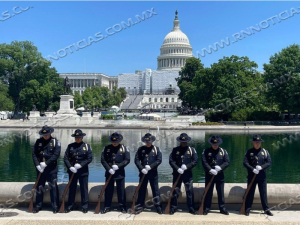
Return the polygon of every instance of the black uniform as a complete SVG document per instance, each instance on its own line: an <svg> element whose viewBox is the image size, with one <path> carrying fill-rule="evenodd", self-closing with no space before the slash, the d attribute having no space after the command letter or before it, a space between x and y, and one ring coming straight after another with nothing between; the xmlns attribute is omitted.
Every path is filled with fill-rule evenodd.
<svg viewBox="0 0 300 225"><path fill-rule="evenodd" d="M160 164L161 164L162 160L162 154L159 148L159 147L154 146L152 145L151 147L143 146L140 147L137 152L135 156L135 163L140 172L139 176L141 181L141 178L144 174L140 171L145 168L146 164L150 166L151 170L149 170L145 177L141 186L138 194L137 207L144 207L146 193L148 182L149 180L152 191L154 201L154 205L157 207L161 207L160 200L160 195L158 185L158 174L157 169Z"/></svg>
<svg viewBox="0 0 300 225"><path fill-rule="evenodd" d="M267 150L261 148L257 150L254 148L250 148L246 153L244 159L244 166L247 168L248 172L248 186L251 181L254 175L253 171L256 167L258 165L262 167L262 170L259 171L259 174L257 174L252 186L248 193L247 198L245 204L245 211L248 212L251 210L252 205L256 187L256 184L258 184L259 191L260 193L261 203L264 211L269 210L267 198L267 182L265 170L267 168L271 165L271 159L270 155Z"/></svg>
<svg viewBox="0 0 300 225"><path fill-rule="evenodd" d="M75 143L69 144L65 152L64 161L65 164L68 169L69 179L73 173L70 171L70 167L74 167L76 163L80 164L83 168L78 169L74 176L69 188L68 209L74 209L75 200L77 185L78 180L79 180L81 195L81 208L87 210L88 208L88 179L89 171L88 164L92 162L93 157L92 152L90 145L83 142L79 143L73 142Z"/></svg>
<svg viewBox="0 0 300 225"><path fill-rule="evenodd" d="M218 197L218 201L219 209L221 210L225 209L224 187L224 175L223 171L229 166L230 162L230 160L228 154L226 150L219 147L216 151L211 146L210 148L204 149L202 155L202 165L205 171L205 186L207 186L210 181L213 175L208 172L212 169L215 169L215 166L220 166L222 170L218 172L218 173L214 178L205 198L204 206L204 210L210 211L208 210L210 210L213 193L214 184L216 184L216 188Z"/></svg>
<svg viewBox="0 0 300 225"><path fill-rule="evenodd" d="M171 207L175 212L177 209L177 205L178 205L177 201L182 181L185 185L187 200L187 204L189 208L189 209L194 208L194 200L193 185L192 168L196 166L198 161L198 157L197 153L194 148L192 148L188 146L184 147L179 146L174 148L173 148L172 152L169 157L169 163L173 169L173 185L180 174L176 171L180 168L181 168L182 164L185 164L187 168L181 176L181 177L178 182L177 186L174 192L173 193L171 203Z"/></svg>
<svg viewBox="0 0 300 225"><path fill-rule="evenodd" d="M35 166L40 165L40 162L45 162L47 166L46 167L39 180L36 191L36 208L41 210L43 202L43 192L40 186L44 187L46 181L48 182L50 191L50 196L53 209L58 209L59 203L59 196L57 182L57 175L58 169L57 164L57 160L60 155L61 149L61 143L51 136L50 139L46 140L42 137L36 140L36 142L34 146L32 156ZM37 175L39 172L37 169Z"/></svg>
<svg viewBox="0 0 300 225"><path fill-rule="evenodd" d="M125 181L125 169L124 169L130 162L130 155L129 151L126 146L120 144L116 147L112 146L114 145L109 145L105 147L102 151L101 158L101 162L104 167L106 170L105 174L106 180L108 179L110 175L109 170L112 169L112 165L116 165L120 168L114 172L116 173L112 176L112 177L105 191L105 207L110 209L114 190L114 181L116 181L117 189L118 200L120 207L121 208L126 209L126 204Z"/></svg>

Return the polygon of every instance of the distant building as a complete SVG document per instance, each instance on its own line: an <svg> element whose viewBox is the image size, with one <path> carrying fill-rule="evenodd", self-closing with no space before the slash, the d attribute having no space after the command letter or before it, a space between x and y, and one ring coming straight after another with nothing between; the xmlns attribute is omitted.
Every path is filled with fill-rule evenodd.
<svg viewBox="0 0 300 225"><path fill-rule="evenodd" d="M186 59L192 57L192 48L189 42L188 38L180 29L178 17L176 10L176 15L173 24L173 30L165 36L163 43L160 49L160 56L157 57L157 70L146 69L145 71L136 71L135 73L121 74L118 75L118 87L123 87L130 94L166 94L166 90L171 86L175 91L175 93L179 93L179 89L177 83L175 79L179 76L179 72L186 62Z"/></svg>
<svg viewBox="0 0 300 225"><path fill-rule="evenodd" d="M106 87L112 90L114 86L118 86L118 77L111 77L101 73L62 73L58 75L63 78L69 77L68 78L70 82L72 92L75 93L77 90L81 95L87 86L88 87L98 86L101 87Z"/></svg>

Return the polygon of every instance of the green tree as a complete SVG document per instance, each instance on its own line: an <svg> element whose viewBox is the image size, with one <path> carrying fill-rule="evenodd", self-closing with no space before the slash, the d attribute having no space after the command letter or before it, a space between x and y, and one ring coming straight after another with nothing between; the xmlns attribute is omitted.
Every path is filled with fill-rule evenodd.
<svg viewBox="0 0 300 225"><path fill-rule="evenodd" d="M84 106L84 103L82 97L78 91L76 91L74 95L74 102L75 108L78 108Z"/></svg>
<svg viewBox="0 0 300 225"><path fill-rule="evenodd" d="M26 88L29 81L36 80L39 84L41 88L39 94L33 97L47 96L52 98L48 99L48 103L44 107L41 101L45 102L44 98L39 101L38 99L30 99L30 102L36 102L40 111L44 110L52 104L59 100L59 95L63 93L62 81L54 67L50 69L51 63L43 58L41 54L32 42L26 41L20 42L14 41L10 44L0 44L0 77L9 84L9 93L15 104L15 110L14 108L15 116L21 110L25 111L30 109L29 104L21 105L21 97L23 100L23 104L27 93L31 95L28 89L24 92L21 91ZM33 83L30 83L30 88L32 88ZM49 94L49 90L54 93Z"/></svg>
<svg viewBox="0 0 300 225"><path fill-rule="evenodd" d="M87 108L89 110L94 110L94 107L95 105L92 91L90 87L87 87L82 94L82 99L84 103L86 109Z"/></svg>
<svg viewBox="0 0 300 225"><path fill-rule="evenodd" d="M12 111L14 108L14 104L12 100L10 98L8 93L8 89L7 85L6 85L1 82L0 83L0 111Z"/></svg>
<svg viewBox="0 0 300 225"><path fill-rule="evenodd" d="M268 101L276 103L281 111L287 110L289 114L292 112L296 113L300 113L300 49L300 45L294 44L283 49L278 53L270 57L269 63L264 65L264 71L265 69L264 78L264 82L272 82L273 88L268 89L266 92L266 97Z"/></svg>
<svg viewBox="0 0 300 225"><path fill-rule="evenodd" d="M264 104L262 96L258 96L256 92L250 91L257 87L262 83L262 79L259 73L256 71L257 65L254 61L250 61L248 57L230 56L232 57L226 57L211 65L211 68L205 68L198 71L192 82L197 87L193 92L193 96L194 105L203 108L213 108L216 118L228 120L234 111L244 109L243 112L235 112L234 117L242 118L240 115L244 112L250 112L252 110L245 108L249 107L253 110L260 104ZM220 113L216 113L217 111L221 111Z"/></svg>
<svg viewBox="0 0 300 225"><path fill-rule="evenodd" d="M107 108L111 107L113 104L112 94L110 90L106 87L100 87L100 94L102 101L102 107Z"/></svg>
<svg viewBox="0 0 300 225"><path fill-rule="evenodd" d="M126 90L124 89L126 88L120 87L122 88L118 88L118 92L120 93L122 100L124 100L126 98L127 94Z"/></svg>
<svg viewBox="0 0 300 225"><path fill-rule="evenodd" d="M192 93L196 92L197 86L194 85L193 80L196 74L196 72L203 68L203 65L200 60L194 57L193 57L186 59L186 63L185 65L179 73L179 77L177 79L176 77L177 84L180 90L179 97L182 101L182 105L185 106L189 105L189 107L194 107L195 105L196 107L194 97L196 96Z"/></svg>

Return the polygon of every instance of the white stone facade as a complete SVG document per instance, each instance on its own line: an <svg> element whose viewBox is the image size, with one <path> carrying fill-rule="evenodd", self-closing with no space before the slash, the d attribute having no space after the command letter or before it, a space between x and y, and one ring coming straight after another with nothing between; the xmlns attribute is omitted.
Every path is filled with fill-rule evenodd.
<svg viewBox="0 0 300 225"><path fill-rule="evenodd" d="M144 95L142 100L139 106L141 108L145 108L150 109L148 108L157 109L164 109L162 108L169 109L175 109L180 106L181 106L182 101L178 98L178 95L160 95L152 94L150 95Z"/></svg>
<svg viewBox="0 0 300 225"><path fill-rule="evenodd" d="M180 30L179 21L177 16L177 12L176 10L176 15L174 20L173 23L173 30L169 33L168 33L164 39L163 44L160 49L160 56L158 56L157 61L157 69L160 70L179 70L185 65L186 61L186 59L192 57L192 48L189 42L189 40L187 36Z"/></svg>
<svg viewBox="0 0 300 225"><path fill-rule="evenodd" d="M141 81L142 75L143 74L131 73L123 73L118 75L118 88L125 88L126 91L130 94L140 94L140 92L142 85Z"/></svg>
<svg viewBox="0 0 300 225"><path fill-rule="evenodd" d="M109 88L111 91L114 86L118 86L118 78L116 77L111 77L101 73L62 73L58 75L63 78L69 77L68 78L70 82L72 92L75 93L77 90L81 95L83 91L84 91L86 87L92 87L94 86L105 87Z"/></svg>

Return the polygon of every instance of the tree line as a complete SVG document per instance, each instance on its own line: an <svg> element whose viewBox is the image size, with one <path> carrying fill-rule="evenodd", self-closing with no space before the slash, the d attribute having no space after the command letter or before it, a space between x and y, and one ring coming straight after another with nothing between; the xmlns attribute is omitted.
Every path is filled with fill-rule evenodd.
<svg viewBox="0 0 300 225"><path fill-rule="evenodd" d="M234 55L230 57L224 57L217 62L206 68L202 64L200 59L194 57L187 59L186 64L179 73L177 83L180 89L179 97L183 102L183 106L192 109L196 109L203 112L209 120L214 121L226 120L237 121L270 120L278 120L282 112L299 114L300 108L300 45L293 44L270 57L269 62L263 65L264 70L263 74L257 71L258 65L247 57L239 57Z"/></svg>
<svg viewBox="0 0 300 225"><path fill-rule="evenodd" d="M14 41L9 44L0 44L0 111L14 111L15 117L20 112L30 112L34 105L39 111L44 112L48 110L55 111L59 110L60 95L64 94L63 83L63 78L59 77L57 70L53 67L51 67L51 62L42 57L42 55L31 41ZM109 107L113 105L119 105L126 96L125 90L115 88L111 91L107 88L94 86L94 87L86 89L80 97L75 92L75 106L87 106L91 110L97 107Z"/></svg>

